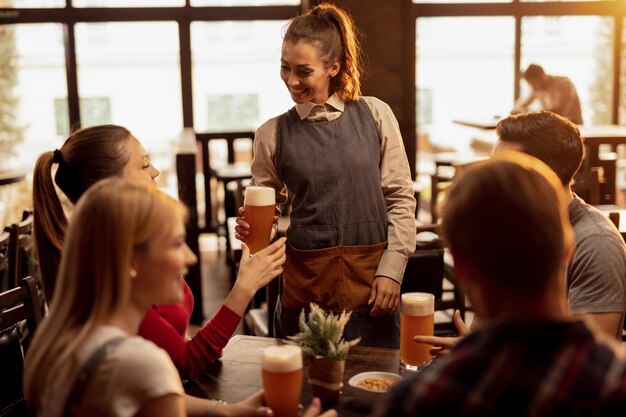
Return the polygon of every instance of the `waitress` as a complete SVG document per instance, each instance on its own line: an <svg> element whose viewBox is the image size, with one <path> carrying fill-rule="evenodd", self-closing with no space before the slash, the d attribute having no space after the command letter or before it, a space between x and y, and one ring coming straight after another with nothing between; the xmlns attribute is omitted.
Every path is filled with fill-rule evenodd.
<svg viewBox="0 0 626 417"><path fill-rule="evenodd" d="M289 191L293 197L289 229L287 233L288 247L281 291L275 317L275 335L282 338L299 332L298 320L301 309L314 302L327 311L351 310L353 314L344 334L346 340L360 336L362 345L398 348L399 342L399 312L400 286L407 260L415 249L414 197L409 167L397 121L388 105L373 97L362 97L360 89L361 53L352 19L342 9L330 4L322 4L291 20L284 36L281 58L281 77L296 105L287 112L264 123L256 132L252 168L253 182L257 185L273 187L277 192L277 203L285 203ZM244 216L237 220L237 237L244 241L249 227Z"/></svg>

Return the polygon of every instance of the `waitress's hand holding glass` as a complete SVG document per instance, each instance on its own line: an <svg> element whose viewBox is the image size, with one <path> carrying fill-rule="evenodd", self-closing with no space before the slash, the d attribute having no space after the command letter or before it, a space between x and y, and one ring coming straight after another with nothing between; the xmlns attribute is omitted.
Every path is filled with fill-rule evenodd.
<svg viewBox="0 0 626 417"><path fill-rule="evenodd" d="M279 219L274 215L275 209L275 190L270 187L251 186L246 187L244 199L244 207L240 209L241 217L237 217L236 235L237 239L244 241L248 246L252 255L270 245L272 227Z"/></svg>

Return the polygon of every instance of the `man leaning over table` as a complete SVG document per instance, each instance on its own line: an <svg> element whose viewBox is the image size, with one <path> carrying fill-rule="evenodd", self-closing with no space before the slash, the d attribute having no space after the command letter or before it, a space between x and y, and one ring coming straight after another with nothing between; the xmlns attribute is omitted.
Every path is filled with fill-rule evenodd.
<svg viewBox="0 0 626 417"><path fill-rule="evenodd" d="M554 170L562 183L569 203L568 208L569 219L573 227L576 244L576 249L573 259L567 266L567 295L570 309L573 315L591 319L599 330L606 335L621 340L626 308L626 247L621 236L610 220L597 209L586 203L571 191L570 185L583 160L583 140L577 127L566 119L551 112L543 111L510 116L500 122L496 130L499 139L495 149L511 149L520 151L538 158ZM447 350L458 338L424 337L418 336L416 340L434 345L432 352L435 356L447 353ZM457 312L455 319L460 335L466 335L467 331Z"/></svg>
<svg viewBox="0 0 626 417"><path fill-rule="evenodd" d="M572 81L567 77L546 74L543 68L536 64L530 64L523 74L524 78L532 88L532 92L526 97L521 98L517 100L511 113L520 113L529 111L528 106L538 99L542 110L547 110L558 114L577 124L583 124L581 105L576 88Z"/></svg>
<svg viewBox="0 0 626 417"><path fill-rule="evenodd" d="M475 330L453 347L450 354L424 370L407 377L390 391L374 409L374 417L401 416L491 416L518 415L523 416L622 415L626 409L626 363L617 343L609 338L596 338L584 320L570 318L565 292L566 280L565 270L574 252L574 236L568 217L569 197L554 172L537 159L519 152L501 151L490 160L475 164L457 178L451 188L444 211L442 229L454 259L457 280L464 288L481 321Z"/></svg>

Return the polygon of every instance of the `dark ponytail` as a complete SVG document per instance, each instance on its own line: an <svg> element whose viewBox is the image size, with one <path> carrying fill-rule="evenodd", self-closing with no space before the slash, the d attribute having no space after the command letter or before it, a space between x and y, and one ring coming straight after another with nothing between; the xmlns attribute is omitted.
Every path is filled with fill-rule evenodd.
<svg viewBox="0 0 626 417"><path fill-rule="evenodd" d="M129 131L123 127L114 125L101 125L78 130L71 135L60 149L43 153L36 162L33 179L33 206L35 247L42 279L47 299L52 300L66 229L68 221L55 188L55 183L74 205L89 187L101 179L120 176L129 159L126 146L131 135ZM58 167L53 182L52 172L54 164Z"/></svg>
<svg viewBox="0 0 626 417"><path fill-rule="evenodd" d="M45 292L47 300L51 300L54 289L57 272L60 260L64 237L67 226L67 220L60 200L56 192L52 178L53 152L45 152L38 159L34 168L33 183L33 209L34 213L33 226L35 248Z"/></svg>

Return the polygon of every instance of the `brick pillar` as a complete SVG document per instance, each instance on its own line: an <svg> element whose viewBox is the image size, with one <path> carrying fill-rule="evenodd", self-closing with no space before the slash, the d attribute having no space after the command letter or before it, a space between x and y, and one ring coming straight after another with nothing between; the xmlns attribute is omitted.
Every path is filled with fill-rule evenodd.
<svg viewBox="0 0 626 417"><path fill-rule="evenodd" d="M358 28L363 35L361 39L365 57L364 72L362 79L362 91L364 95L374 96L389 104L398 120L413 177L415 179L416 151L416 140L415 55L415 21L413 17L411 0L327 0L350 12ZM321 2L313 0L309 2L313 6Z"/></svg>

